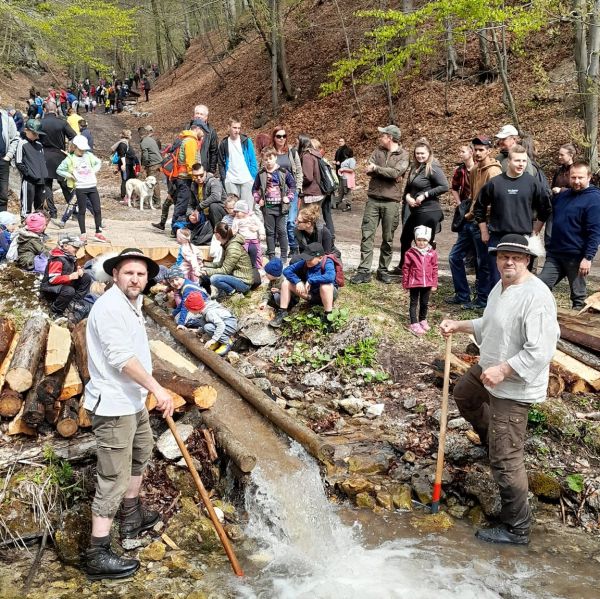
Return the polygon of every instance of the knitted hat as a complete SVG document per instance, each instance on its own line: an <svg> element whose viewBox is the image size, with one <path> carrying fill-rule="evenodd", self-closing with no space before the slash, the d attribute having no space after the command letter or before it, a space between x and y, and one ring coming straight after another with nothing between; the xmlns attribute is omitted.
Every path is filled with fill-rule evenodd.
<svg viewBox="0 0 600 599"><path fill-rule="evenodd" d="M206 305L201 293L199 292L191 292L186 298L184 302L185 307L192 312L202 312Z"/></svg>
<svg viewBox="0 0 600 599"><path fill-rule="evenodd" d="M25 220L26 228L30 231L36 233L42 233L46 229L47 223L46 219L43 214L39 212L35 212L27 216Z"/></svg>
<svg viewBox="0 0 600 599"><path fill-rule="evenodd" d="M240 213L248 214L250 211L246 202L239 200L235 203L234 210L234 212L242 212Z"/></svg>
<svg viewBox="0 0 600 599"><path fill-rule="evenodd" d="M421 225L414 228L414 240L421 239L426 239L427 241L431 241L432 229L423 225Z"/></svg>
<svg viewBox="0 0 600 599"><path fill-rule="evenodd" d="M278 277L282 275L283 269L283 264L281 259L277 257L273 257L264 267L265 273L274 277Z"/></svg>
<svg viewBox="0 0 600 599"><path fill-rule="evenodd" d="M0 225L7 227L14 224L17 224L21 221L17 215L7 211L2 211L0 214Z"/></svg>
<svg viewBox="0 0 600 599"><path fill-rule="evenodd" d="M174 265L168 270L166 279L182 278L185 278L185 275L182 269L178 266Z"/></svg>

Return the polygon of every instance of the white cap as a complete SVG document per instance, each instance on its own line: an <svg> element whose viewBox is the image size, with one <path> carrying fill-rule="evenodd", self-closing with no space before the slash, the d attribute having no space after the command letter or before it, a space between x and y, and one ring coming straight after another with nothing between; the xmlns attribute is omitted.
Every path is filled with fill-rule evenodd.
<svg viewBox="0 0 600 599"><path fill-rule="evenodd" d="M518 136L519 134L517 129L512 125L509 124L502 127L499 132L494 136L500 139L504 139L511 136Z"/></svg>
<svg viewBox="0 0 600 599"><path fill-rule="evenodd" d="M79 149L83 151L86 151L91 149L89 145L88 141L86 137L82 135L76 135L71 141L71 143L77 147Z"/></svg>
<svg viewBox="0 0 600 599"><path fill-rule="evenodd" d="M235 203L234 208L234 212L239 212L244 213L246 214L250 212L249 208L247 203L241 200L239 200Z"/></svg>
<svg viewBox="0 0 600 599"><path fill-rule="evenodd" d="M427 241L431 241L432 229L423 225L421 225L414 228L414 240L421 239L426 239Z"/></svg>

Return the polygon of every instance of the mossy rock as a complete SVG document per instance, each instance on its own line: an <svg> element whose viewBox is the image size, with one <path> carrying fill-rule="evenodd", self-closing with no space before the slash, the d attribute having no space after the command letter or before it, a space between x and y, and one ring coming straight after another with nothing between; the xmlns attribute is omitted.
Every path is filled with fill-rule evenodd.
<svg viewBox="0 0 600 599"><path fill-rule="evenodd" d="M361 493L375 493L377 489L377 485L363 476L352 476L338 483L337 484L338 488L345 494L350 497L354 497Z"/></svg>
<svg viewBox="0 0 600 599"><path fill-rule="evenodd" d="M560 482L554 477L549 474L542 472L531 472L528 477L529 481L529 490L537 496L546 499L553 500L557 500L560 498L561 490Z"/></svg>
<svg viewBox="0 0 600 599"><path fill-rule="evenodd" d="M369 509L373 510L376 506L376 501L374 497L367 493L360 493L355 497L357 507Z"/></svg>
<svg viewBox="0 0 600 599"><path fill-rule="evenodd" d="M140 559L144 561L161 561L165 557L166 549L166 545L160 541L154 541L142 550L139 555Z"/></svg>
<svg viewBox="0 0 600 599"><path fill-rule="evenodd" d="M385 510L392 511L394 510L394 504L392 496L389 492L382 491L377 494L376 499L379 506L383 507Z"/></svg>
<svg viewBox="0 0 600 599"><path fill-rule="evenodd" d="M600 456L600 423L592 422L586 424L586 428L584 436L584 442L586 445L595 455Z"/></svg>
<svg viewBox="0 0 600 599"><path fill-rule="evenodd" d="M64 563L75 566L79 566L81 562L81 557L83 553L88 546L91 532L91 521L92 517L90 504L88 502L77 504L71 509L63 513L61 518L61 522L54 535L55 547L60 560Z"/></svg>
<svg viewBox="0 0 600 599"><path fill-rule="evenodd" d="M180 502L181 510L170 519L168 526L165 532L175 543L179 547L183 550L194 552L200 551L206 553L216 551L221 549L221 544L211 520L201 515L196 505L192 499L188 497L183 497Z"/></svg>
<svg viewBox="0 0 600 599"><path fill-rule="evenodd" d="M399 484L392 486L387 486L388 490L391 494L394 505L397 509L409 511L412 511L413 507L412 500L412 490L410 485L406 484Z"/></svg>
<svg viewBox="0 0 600 599"><path fill-rule="evenodd" d="M452 518L447 512L439 512L436 514L429 514L421 516L415 516L411 517L410 522L411 526L421 532L429 533L434 532L442 532L451 528L455 524Z"/></svg>
<svg viewBox="0 0 600 599"><path fill-rule="evenodd" d="M389 469L391 457L381 452L378 452L374 454L356 454L349 457L348 462L348 469L350 473L369 474L385 474Z"/></svg>
<svg viewBox="0 0 600 599"><path fill-rule="evenodd" d="M548 400L535 405L536 410L541 413L546 417L546 423L548 427L560 435L570 437L580 437L577 421L561 399L557 398L548 398Z"/></svg>

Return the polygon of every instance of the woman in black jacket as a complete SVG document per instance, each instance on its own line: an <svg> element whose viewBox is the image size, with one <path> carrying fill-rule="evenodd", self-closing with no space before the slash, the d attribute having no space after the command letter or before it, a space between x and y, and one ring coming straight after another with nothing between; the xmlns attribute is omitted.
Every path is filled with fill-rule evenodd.
<svg viewBox="0 0 600 599"><path fill-rule="evenodd" d="M394 274L401 274L405 253L411 246L414 236L414 230L416 226L424 225L432 230L432 242L434 241L435 235L441 228L440 224L443 219L443 213L438 197L449 190L448 182L439 164L435 159L430 144L426 139L417 141L413 153L413 161L407 179L403 200L403 220L404 224L401 235L401 257L400 264L393 270Z"/></svg>

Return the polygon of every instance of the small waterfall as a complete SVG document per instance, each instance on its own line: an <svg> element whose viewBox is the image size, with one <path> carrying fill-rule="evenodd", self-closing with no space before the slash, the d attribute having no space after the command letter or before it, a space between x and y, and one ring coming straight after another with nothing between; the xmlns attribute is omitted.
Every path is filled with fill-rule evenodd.
<svg viewBox="0 0 600 599"><path fill-rule="evenodd" d="M299 460L301 466L293 473L282 474L275 468L266 471L258 467L252 472L252 484L248 485L245 499L249 520L246 531L262 548L254 561L260 561L259 572L250 574L236 589L236 595L245 599L422 599L428 598L495 599L499 597L528 598L536 596L522 589L518 579L527 580L533 573L524 568L510 574L499 571L490 563L467 556L467 563L443 564L440 555L449 553L449 546L439 547L435 534L426 539L402 538L386 542L374 548L366 548L360 525L349 526L343 523L336 508L326 497L317 464L295 443L290 450Z"/></svg>

